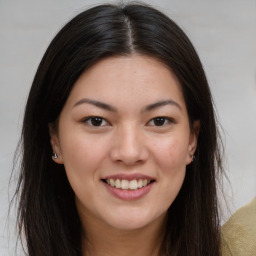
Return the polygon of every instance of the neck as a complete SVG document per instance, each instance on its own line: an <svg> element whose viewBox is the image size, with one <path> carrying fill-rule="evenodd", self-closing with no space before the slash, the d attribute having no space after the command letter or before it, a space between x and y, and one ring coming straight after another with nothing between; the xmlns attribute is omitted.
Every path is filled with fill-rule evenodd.
<svg viewBox="0 0 256 256"><path fill-rule="evenodd" d="M97 255L106 256L131 256L129 255L138 256L159 256L159 253L163 238L164 234L165 218L163 215L152 223L145 227L140 228L135 230L122 230L107 226L102 225L102 223L89 222L83 223L84 230L83 241L83 256L93 256Z"/></svg>

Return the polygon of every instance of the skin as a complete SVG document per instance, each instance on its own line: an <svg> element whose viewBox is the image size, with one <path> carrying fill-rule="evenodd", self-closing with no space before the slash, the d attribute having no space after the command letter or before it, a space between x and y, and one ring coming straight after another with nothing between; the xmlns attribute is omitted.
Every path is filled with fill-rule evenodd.
<svg viewBox="0 0 256 256"><path fill-rule="evenodd" d="M195 122L191 130L186 107L179 82L173 73L164 65L154 58L138 55L134 55L127 57L112 57L101 60L81 75L75 84L59 116L57 130L50 126L51 143L53 150L59 157L53 160L59 164L64 164L69 181L75 193L77 208L88 243L84 247L84 255L157 255L162 239L167 211L176 197L183 183L186 171L186 165L190 164L197 144L197 136L199 129L199 123ZM148 193L136 200L123 200L111 194L102 179L108 175L124 175L143 174L151 177L155 180ZM100 126L95 126L90 116L101 117ZM155 122L155 117L166 117L161 125ZM107 104L109 109L104 105L95 104L92 100ZM158 102L162 102L159 106L153 105Z"/></svg>

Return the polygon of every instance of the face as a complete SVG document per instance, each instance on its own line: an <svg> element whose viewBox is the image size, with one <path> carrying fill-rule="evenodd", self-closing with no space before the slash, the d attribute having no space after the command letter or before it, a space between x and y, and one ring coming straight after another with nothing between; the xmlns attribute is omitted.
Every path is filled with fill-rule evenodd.
<svg viewBox="0 0 256 256"><path fill-rule="evenodd" d="M156 59L149 57L135 55L128 57L113 57L102 60L81 75L75 84L59 117L57 130L50 129L52 147L54 152L58 154L58 159L53 160L60 164L64 164L69 181L75 193L77 209L83 223L96 222L106 226L124 230L141 228L161 220L165 217L168 209L176 197L182 185L186 170L186 165L190 164L196 145L196 129L190 129L187 111L179 82L173 73Z"/></svg>

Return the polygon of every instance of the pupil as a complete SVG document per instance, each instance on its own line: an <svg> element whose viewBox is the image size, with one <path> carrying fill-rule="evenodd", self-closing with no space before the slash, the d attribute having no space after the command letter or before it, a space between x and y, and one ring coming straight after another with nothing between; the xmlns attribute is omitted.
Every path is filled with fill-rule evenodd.
<svg viewBox="0 0 256 256"><path fill-rule="evenodd" d="M165 122L165 118L163 117L159 117L154 119L154 124L157 126L162 126Z"/></svg>
<svg viewBox="0 0 256 256"><path fill-rule="evenodd" d="M102 118L96 117L95 117L91 119L91 122L93 126L100 126L102 123Z"/></svg>

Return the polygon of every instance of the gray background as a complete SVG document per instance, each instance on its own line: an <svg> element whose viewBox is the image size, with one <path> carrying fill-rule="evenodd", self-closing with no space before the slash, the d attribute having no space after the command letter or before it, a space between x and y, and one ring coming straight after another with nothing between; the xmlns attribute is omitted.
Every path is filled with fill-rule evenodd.
<svg viewBox="0 0 256 256"><path fill-rule="evenodd" d="M226 150L226 168L230 183L224 182L224 189L227 195L227 201L231 211L227 212L224 206L225 219L239 207L249 202L256 194L256 0L217 0L213 1L199 0L156 0L144 2L151 4L166 13L180 25L191 39L200 56L206 71L215 101L219 118L223 128L223 137ZM14 213L10 214L9 222L7 220L8 204L13 191L15 181L8 184L12 166L12 159L19 136L25 102L32 80L40 60L49 43L58 30L71 18L86 8L106 1L58 0L46 0L42 1L24 0L0 0L0 149L0 255L14 255L15 235L13 230L14 222Z"/></svg>

